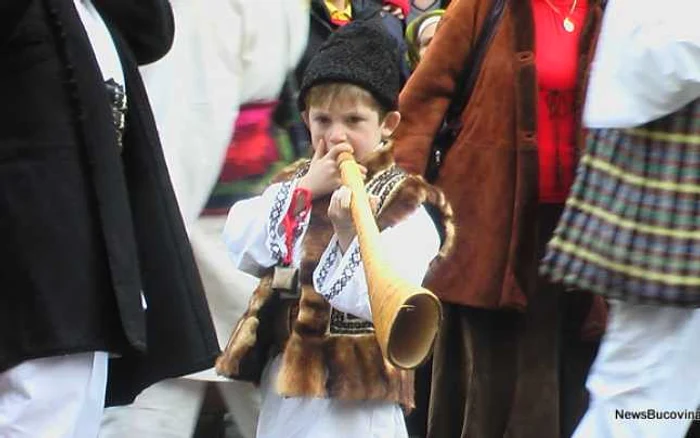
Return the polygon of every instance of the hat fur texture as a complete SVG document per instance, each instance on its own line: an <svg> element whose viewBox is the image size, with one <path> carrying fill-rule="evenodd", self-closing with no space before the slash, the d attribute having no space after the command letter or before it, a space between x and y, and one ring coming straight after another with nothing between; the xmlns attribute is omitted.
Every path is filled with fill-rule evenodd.
<svg viewBox="0 0 700 438"><path fill-rule="evenodd" d="M312 87L326 83L347 83L356 85L370 92L382 107L387 110L396 110L401 83L399 66L400 58L397 45L385 29L379 19L354 21L336 30L322 45L305 70L300 88L298 104L301 111L306 109L306 95Z"/></svg>

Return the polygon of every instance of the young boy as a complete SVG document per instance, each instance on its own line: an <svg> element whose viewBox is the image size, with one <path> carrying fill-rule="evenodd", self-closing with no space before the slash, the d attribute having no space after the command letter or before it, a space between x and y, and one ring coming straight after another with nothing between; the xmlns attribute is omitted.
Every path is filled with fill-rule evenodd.
<svg viewBox="0 0 700 438"><path fill-rule="evenodd" d="M263 399L257 433L259 438L407 437L402 408L413 408L413 373L392 367L383 357L374 334L366 281L349 208L351 194L341 184L336 158L343 151L352 152L366 172L367 191L377 199L377 218L386 259L403 278L419 285L434 257L448 248L452 233L451 213L442 193L419 177L408 175L394 165L389 137L401 119L395 108L399 89L398 55L385 31L375 21L358 21L344 26L324 44L309 65L300 89L299 103L312 137L314 157L287 170L259 197L237 203L231 209L224 233L231 256L241 269L260 276L275 266L289 266L299 269L300 296L292 311L278 316L291 323L291 333L275 347L281 353L269 361L261 380ZM255 319L254 310L270 280L267 276L255 292L248 311L239 324L223 357L235 357L245 338L239 329ZM435 224L422 204L431 202L444 219L440 223L447 237L442 247Z"/></svg>

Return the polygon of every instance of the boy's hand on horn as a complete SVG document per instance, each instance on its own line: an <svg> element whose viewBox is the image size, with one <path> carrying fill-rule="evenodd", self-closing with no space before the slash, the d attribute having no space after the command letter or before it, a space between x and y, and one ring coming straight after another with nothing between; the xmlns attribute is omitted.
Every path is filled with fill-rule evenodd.
<svg viewBox="0 0 700 438"><path fill-rule="evenodd" d="M356 229L352 217L351 211L352 191L346 186L341 186L332 194L327 213L332 223L342 254L346 251L356 234ZM369 199L372 210L376 212L379 201L378 196L370 196Z"/></svg>
<svg viewBox="0 0 700 438"><path fill-rule="evenodd" d="M332 193L327 214L332 223L342 254L346 251L356 234L355 226L353 222L350 208L352 197L352 191L346 186L341 186Z"/></svg>
<svg viewBox="0 0 700 438"><path fill-rule="evenodd" d="M338 155L343 152L353 153L353 147L348 143L341 143L328 147L325 140L321 139L315 147L308 172L299 181L298 187L309 190L314 200L315 199L331 193L341 185L341 177L337 162ZM366 175L366 168L359 166L362 173Z"/></svg>

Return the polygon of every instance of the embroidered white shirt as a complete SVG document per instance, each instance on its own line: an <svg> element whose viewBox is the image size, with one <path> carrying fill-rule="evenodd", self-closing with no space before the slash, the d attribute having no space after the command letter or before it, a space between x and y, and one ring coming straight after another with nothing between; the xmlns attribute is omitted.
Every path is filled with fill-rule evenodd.
<svg viewBox="0 0 700 438"><path fill-rule="evenodd" d="M253 275L259 275L262 269L277 264L287 251L280 223L289 208L291 195L296 184L295 180L285 183L272 185L260 196L238 202L231 208L224 231L224 238L231 258L240 269ZM342 255L334 235L326 248L313 274L314 286L336 309L372 322L364 270L356 238ZM380 234L385 260L398 275L416 285L420 285L432 260L439 251L440 241L433 222L425 209L421 207L400 223L384 230ZM296 234L293 246L292 265L298 267L302 256L302 242L308 226L310 215L307 215Z"/></svg>
<svg viewBox="0 0 700 438"><path fill-rule="evenodd" d="M284 228L282 222L290 207L292 195L298 181L292 180L284 183L273 184L264 191L262 195L235 203L229 212L223 234L224 240L228 248L230 257L239 269L252 275L259 276L262 269L275 265L281 262L287 253ZM307 229L310 218L310 211L299 225L293 245L292 266L298 267L301 256L301 244Z"/></svg>
<svg viewBox="0 0 700 438"><path fill-rule="evenodd" d="M103 77L105 81L112 79L119 84L125 86L125 81L121 63L112 37L107 27L99 13L90 0L74 0L75 6L88 36Z"/></svg>

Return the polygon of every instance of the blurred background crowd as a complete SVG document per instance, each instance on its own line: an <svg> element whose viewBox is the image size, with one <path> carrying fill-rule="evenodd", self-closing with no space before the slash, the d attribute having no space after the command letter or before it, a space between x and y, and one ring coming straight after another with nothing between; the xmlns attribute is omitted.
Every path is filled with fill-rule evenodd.
<svg viewBox="0 0 700 438"><path fill-rule="evenodd" d="M405 416L410 438L569 437L581 421L579 436L624 437L606 415L605 402L690 408L700 404L696 378L683 385L678 376L698 371L694 323L700 321L698 241L700 180L697 168L700 101L700 38L685 0L672 0L660 10L631 0L63 0L1 0L0 7L0 195L0 378L0 436L19 437L255 438L262 397L255 385L218 377L211 367L247 306L258 280L236 269L221 236L232 204L262 193L276 173L313 151L298 99L305 69L334 32L353 22L375 20L394 43L402 90L397 104L402 120L392 137L396 163L410 173L424 175L444 192L454 211L457 250L424 281L442 299L443 316L432 359L415 371L416 408ZM654 423L650 436L694 436L698 422ZM58 431L57 417L65 417L63 435L32 435L31 430ZM624 260L596 266L596 250ZM443 150L435 146L442 133L453 134ZM32 404L26 401L63 398L65 403ZM588 283L571 285L572 278L589 273ZM94 426L72 430L70 422Z"/></svg>

